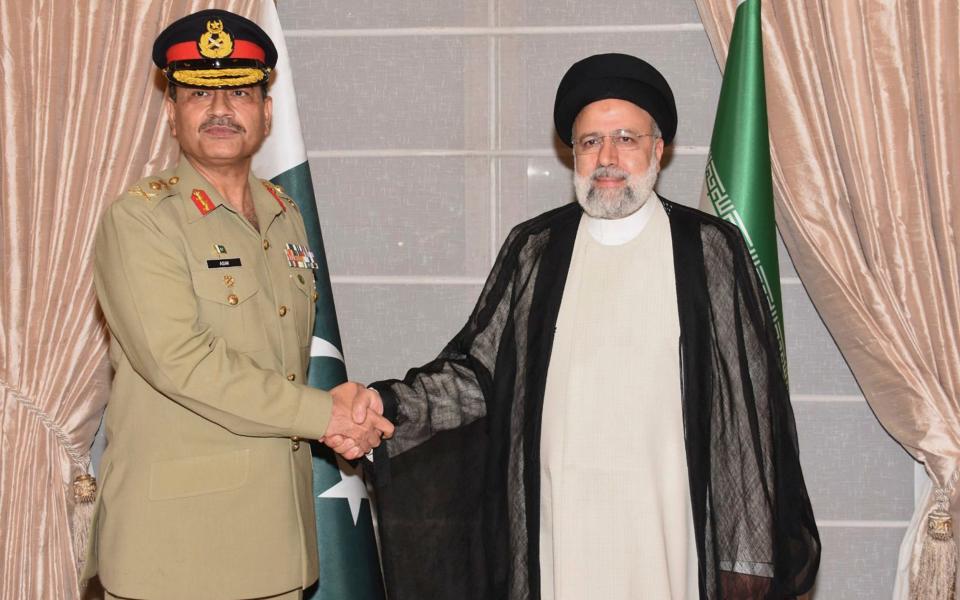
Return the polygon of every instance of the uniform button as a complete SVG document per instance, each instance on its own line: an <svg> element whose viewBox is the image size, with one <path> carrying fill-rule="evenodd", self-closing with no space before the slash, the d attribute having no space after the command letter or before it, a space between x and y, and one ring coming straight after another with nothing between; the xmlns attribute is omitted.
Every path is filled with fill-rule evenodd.
<svg viewBox="0 0 960 600"><path fill-rule="evenodd" d="M159 191L161 188L161 183L158 181L151 181L149 185L151 189L155 191Z"/></svg>
<svg viewBox="0 0 960 600"><path fill-rule="evenodd" d="M297 376L293 373L289 373L286 378L290 381L295 381L296 377Z"/></svg>
<svg viewBox="0 0 960 600"><path fill-rule="evenodd" d="M269 241L265 239L262 245L264 250L268 250L270 246L270 242Z"/></svg>
<svg viewBox="0 0 960 600"><path fill-rule="evenodd" d="M168 181L169 185L176 185L179 181L179 177L177 176L172 176Z"/></svg>
<svg viewBox="0 0 960 600"><path fill-rule="evenodd" d="M227 300L230 305L234 305L238 304L239 300L238 296L234 294L230 294L227 298Z"/></svg>
<svg viewBox="0 0 960 600"><path fill-rule="evenodd" d="M281 305L278 312L280 317L284 317L287 313L287 307L283 305Z"/></svg>
<svg viewBox="0 0 960 600"><path fill-rule="evenodd" d="M296 436L292 436L294 437L291 437L292 449L293 451L297 451L299 448L300 442L300 438Z"/></svg>
<svg viewBox="0 0 960 600"><path fill-rule="evenodd" d="M318 292L314 290L311 294L311 298L313 302L316 302L318 298Z"/></svg>

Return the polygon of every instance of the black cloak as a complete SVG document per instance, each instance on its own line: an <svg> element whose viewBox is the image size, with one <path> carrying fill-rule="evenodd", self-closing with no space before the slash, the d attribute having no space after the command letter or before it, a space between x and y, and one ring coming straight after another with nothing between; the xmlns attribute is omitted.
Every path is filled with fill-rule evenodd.
<svg viewBox="0 0 960 600"><path fill-rule="evenodd" d="M373 383L384 399L386 414L397 426L395 437L384 444L375 462L375 482L386 586L390 600L539 600L540 428L545 385L556 322L581 213L580 205L568 204L514 227L504 244L468 322L433 362L409 371L404 379ZM684 429L701 598L782 598L802 594L811 588L819 565L820 541L800 467L795 426L771 319L740 231L725 221L664 200L670 221L677 287ZM612 456L596 460L630 460Z"/></svg>

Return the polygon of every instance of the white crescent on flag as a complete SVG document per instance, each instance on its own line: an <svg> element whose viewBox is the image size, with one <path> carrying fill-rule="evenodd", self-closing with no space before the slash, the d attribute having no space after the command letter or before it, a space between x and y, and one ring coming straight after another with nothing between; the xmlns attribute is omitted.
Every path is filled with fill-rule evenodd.
<svg viewBox="0 0 960 600"><path fill-rule="evenodd" d="M339 349L328 341L324 339L314 336L312 340L310 352L310 357L328 357L335 358L343 362L344 358Z"/></svg>

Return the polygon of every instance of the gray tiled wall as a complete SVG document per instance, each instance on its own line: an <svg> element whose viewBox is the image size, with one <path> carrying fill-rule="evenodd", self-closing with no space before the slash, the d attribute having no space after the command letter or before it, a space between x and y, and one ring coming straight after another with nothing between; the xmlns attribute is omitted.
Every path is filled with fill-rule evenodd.
<svg viewBox="0 0 960 600"><path fill-rule="evenodd" d="M620 51L640 55L660 67L674 88L682 121L657 189L669 199L697 205L721 77L692 0L597 0L587 3L570 0L420 0L396 2L373 0L281 0L278 5L288 40L328 254L350 375L359 381L402 376L406 369L432 358L465 321L498 246L513 224L572 199L570 160L552 134L552 102L557 82L571 62L595 52ZM898 546L913 507L912 463L877 423L781 248L781 266L790 373L804 469L824 543L823 563L814 599L890 598Z"/></svg>

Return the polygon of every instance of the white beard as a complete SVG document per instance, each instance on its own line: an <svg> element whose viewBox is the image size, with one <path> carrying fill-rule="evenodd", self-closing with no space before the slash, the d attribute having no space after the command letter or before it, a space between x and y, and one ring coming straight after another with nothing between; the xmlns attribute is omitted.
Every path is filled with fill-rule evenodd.
<svg viewBox="0 0 960 600"><path fill-rule="evenodd" d="M589 216L601 219L619 219L631 215L642 207L651 195L657 180L659 169L659 163L654 155L646 172L641 175L632 175L617 167L599 167L588 176L583 176L575 171L573 176L577 201ZM626 179L626 185L618 189L599 189L594 186L594 181L599 177L621 177Z"/></svg>

